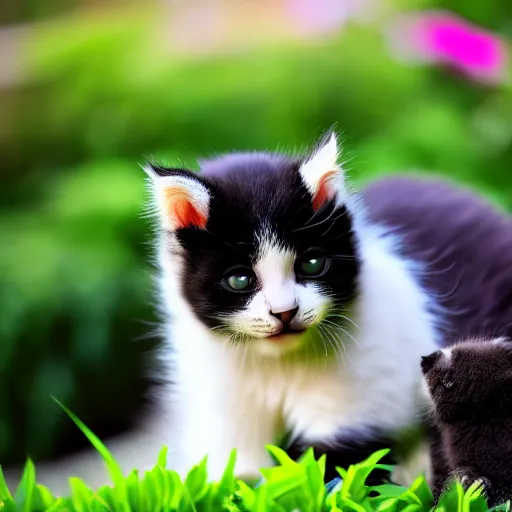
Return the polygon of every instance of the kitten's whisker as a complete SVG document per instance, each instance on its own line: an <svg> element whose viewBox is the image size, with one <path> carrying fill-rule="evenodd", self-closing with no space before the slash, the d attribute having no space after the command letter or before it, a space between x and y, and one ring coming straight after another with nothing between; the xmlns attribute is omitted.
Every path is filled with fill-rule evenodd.
<svg viewBox="0 0 512 512"><path fill-rule="evenodd" d="M334 353L336 357L336 358L339 362L340 353L338 339L334 336L332 334L328 326L323 323L320 323L319 326L325 338L329 343L329 345Z"/></svg>
<svg viewBox="0 0 512 512"><path fill-rule="evenodd" d="M336 217L328 228L322 233L322 237L325 237L329 232L336 224L337 220L341 217L339 216L337 217ZM350 230L349 232L346 232L345 235L346 235L350 234ZM347 212L342 212L345 213Z"/></svg>
<svg viewBox="0 0 512 512"><path fill-rule="evenodd" d="M328 351L323 334L323 328L320 324L319 327L319 333L322 344L324 346L326 358L328 355Z"/></svg>
<svg viewBox="0 0 512 512"><path fill-rule="evenodd" d="M340 327L340 330L353 341L355 346L358 347L360 347L360 345L359 341L350 334L347 330L342 327Z"/></svg>
<svg viewBox="0 0 512 512"><path fill-rule="evenodd" d="M347 348L342 337L340 337L338 333L333 330L329 330L336 339L338 343L342 347L343 351L343 360L338 361L340 364L353 366L353 361ZM341 329L342 332L347 332L342 329L341 327ZM339 326L335 329L338 330ZM357 346L357 342L356 340L356 344Z"/></svg>
<svg viewBox="0 0 512 512"><path fill-rule="evenodd" d="M331 336L331 334L327 326L323 325L322 324L322 328L326 338L328 341L338 360L339 354L339 347L335 338Z"/></svg>
<svg viewBox="0 0 512 512"><path fill-rule="evenodd" d="M329 258L334 260L353 261L357 261L360 259L356 257L348 255L329 255Z"/></svg>
<svg viewBox="0 0 512 512"><path fill-rule="evenodd" d="M340 212L338 208L333 208L330 214L324 219L320 221L313 224L309 224L309 223L304 226L300 228L298 228L292 231L292 233L294 233L308 229L318 226L319 226L326 222L337 212L340 214L335 218L334 223L339 218L346 213L345 211L341 210ZM314 215L318 215L322 212L315 213L316 213L312 216L310 220L311 220L316 216Z"/></svg>
<svg viewBox="0 0 512 512"><path fill-rule="evenodd" d="M219 240L224 244L233 249L240 252L240 248L227 241L221 236L209 230L205 229L204 230L204 231L215 238ZM240 244L244 244L247 242L236 242L234 243Z"/></svg>
<svg viewBox="0 0 512 512"><path fill-rule="evenodd" d="M340 347L343 351L346 357L346 349L342 341L336 334L331 331L328 326L324 325L324 328L327 334L336 356L337 363L340 365L344 362L341 358Z"/></svg>
<svg viewBox="0 0 512 512"><path fill-rule="evenodd" d="M356 329L360 330L360 328L358 324L349 317L346 316L340 313L332 313L327 316L328 320L330 318L339 318L345 321L347 321L351 323Z"/></svg>
<svg viewBox="0 0 512 512"><path fill-rule="evenodd" d="M342 357L339 344L337 338L333 336L329 329L327 325L322 325L322 330L325 338L329 344L330 350L335 357L338 364L340 364L341 358ZM326 359L326 365L328 360Z"/></svg>
<svg viewBox="0 0 512 512"><path fill-rule="evenodd" d="M349 236L351 233L351 231L344 231L344 232L332 238L331 237L331 241L335 241L340 239L341 238Z"/></svg>
<svg viewBox="0 0 512 512"><path fill-rule="evenodd" d="M357 346L359 346L359 342L345 329L340 325L326 318L322 321L324 322L331 325L335 328L338 329L351 339L356 345Z"/></svg>

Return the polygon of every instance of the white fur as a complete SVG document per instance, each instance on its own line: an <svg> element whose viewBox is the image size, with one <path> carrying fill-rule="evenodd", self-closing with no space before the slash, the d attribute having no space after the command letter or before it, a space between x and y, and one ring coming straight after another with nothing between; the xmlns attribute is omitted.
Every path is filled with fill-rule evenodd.
<svg viewBox="0 0 512 512"><path fill-rule="evenodd" d="M296 285L294 270L294 263L297 256L294 251L288 249L279 244L277 237L273 235L272 231L267 229L260 238L259 245L259 253L258 260L255 265L255 271L263 290L267 305L267 310L277 314L283 312L292 310L298 305L295 291Z"/></svg>
<svg viewBox="0 0 512 512"><path fill-rule="evenodd" d="M445 357L449 361L451 360L452 352L452 348L445 348L441 350L441 351Z"/></svg>
<svg viewBox="0 0 512 512"><path fill-rule="evenodd" d="M247 389L240 366L240 355L237 350L224 344L222 338L209 330L195 318L181 295L176 277L180 272L180 262L163 251L162 257L163 279L163 294L167 304L172 309L173 321L169 328L169 337L173 343L173 351L167 350L164 355L172 372L172 379L177 383L167 400L171 415L181 418L181 429L169 432L169 437L166 441L170 448L169 460L172 467L184 474L205 456L209 455L209 474L214 479L221 475L231 450L236 447L240 450L237 462L237 470L239 475L253 475L257 468L271 465L271 460L263 448L268 443L274 441L274 434L279 430L276 415L261 416L261 411L253 402L253 397L246 395ZM273 404L273 410L277 410L277 404Z"/></svg>
<svg viewBox="0 0 512 512"><path fill-rule="evenodd" d="M436 349L433 321L428 311L429 299L417 283L412 270L414 266L394 253L394 241L377 227L367 225L355 201L349 200L355 219L363 264L360 273L360 294L350 316L353 324L343 339L343 348L335 359L311 361L266 357L258 343L232 346L219 335L203 326L190 310L182 296L178 284L182 266L178 256L170 256L163 243L161 248L162 290L166 305L173 318L168 334L175 350L172 354L173 380L178 382L172 402L182 422L181 432L170 433L171 465L185 472L208 453L210 477L218 478L224 469L230 449L238 448L237 473L242 476L257 474L260 468L272 464L264 444L275 443L287 428L308 441L327 441L337 434L374 426L399 431L415 424L422 384L420 358ZM284 264L292 255L271 245L260 262L260 273L266 273L265 257ZM315 288L295 287L296 300L314 300ZM260 308L265 304L263 294L258 300ZM265 339L260 344L270 345Z"/></svg>
<svg viewBox="0 0 512 512"><path fill-rule="evenodd" d="M493 344L498 345L505 343L508 343L510 340L508 338L504 337L496 337L498 338L494 338L492 341Z"/></svg>
<svg viewBox="0 0 512 512"><path fill-rule="evenodd" d="M300 172L303 181L310 193L314 196L318 190L321 178L328 172L334 171L337 173L328 181L332 188L330 192L340 206L344 202L346 194L344 184L344 174L338 162L339 155L338 152L338 142L335 134L333 133L327 142L316 151L311 158L307 160L301 165Z"/></svg>

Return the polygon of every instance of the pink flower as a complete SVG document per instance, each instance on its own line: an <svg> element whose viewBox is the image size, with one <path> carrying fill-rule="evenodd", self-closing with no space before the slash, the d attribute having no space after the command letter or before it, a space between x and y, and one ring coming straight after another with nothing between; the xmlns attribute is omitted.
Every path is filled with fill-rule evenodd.
<svg viewBox="0 0 512 512"><path fill-rule="evenodd" d="M334 32L350 20L354 18L359 17L365 12L370 12L374 0L285 0L284 5L287 13L296 29L302 34L307 35L326 34Z"/></svg>
<svg viewBox="0 0 512 512"><path fill-rule="evenodd" d="M507 54L504 42L494 35L452 14L445 12L429 12L414 16L415 18L406 20L406 25L399 28L408 40L401 43L414 45L409 50L425 60L445 64L475 80L493 83L500 82L504 77L507 65Z"/></svg>

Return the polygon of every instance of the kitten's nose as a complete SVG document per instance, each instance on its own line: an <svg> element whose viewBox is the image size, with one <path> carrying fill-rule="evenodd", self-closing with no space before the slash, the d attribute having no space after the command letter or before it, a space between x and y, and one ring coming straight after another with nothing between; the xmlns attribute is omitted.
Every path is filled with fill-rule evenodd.
<svg viewBox="0 0 512 512"><path fill-rule="evenodd" d="M298 306L293 309L285 311L279 312L275 312L271 311L271 314L277 318L282 322L283 326L288 326L297 313L299 308L298 309Z"/></svg>

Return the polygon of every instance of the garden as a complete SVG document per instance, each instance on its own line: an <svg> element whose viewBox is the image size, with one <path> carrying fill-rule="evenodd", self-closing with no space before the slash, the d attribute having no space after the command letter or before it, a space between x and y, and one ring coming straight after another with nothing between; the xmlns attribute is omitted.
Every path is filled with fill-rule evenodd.
<svg viewBox="0 0 512 512"><path fill-rule="evenodd" d="M0 6L0 105L0 241L0 461L3 469L28 462L17 490L0 479L0 509L30 511L171 510L288 511L297 510L418 511L432 508L432 495L422 476L409 489L388 485L373 489L364 485L365 476L378 465L382 453L342 471L345 485L328 496L323 485L322 461L308 453L296 464L277 448L270 448L279 465L264 471L265 482L255 489L234 479L231 459L221 482L210 482L201 463L182 481L166 467L165 448L149 473L124 473L100 441L136 428L147 406L147 393L155 383L153 368L161 341L154 297L151 226L143 208L148 197L141 165L148 159L197 169L200 157L236 150L301 150L313 144L324 131L334 126L342 136L344 165L356 186L391 173L437 174L474 189L506 211L512 211L512 89L511 72L512 4L498 0L327 1L197 2L71 2L29 0L22 7ZM76 452L92 443L105 459L113 485L93 492L81 480L71 478L69 497L56 498L48 489L36 485L38 463ZM488 510L477 489L454 487L441 504L447 510ZM70 409L74 423L53 397Z"/></svg>

